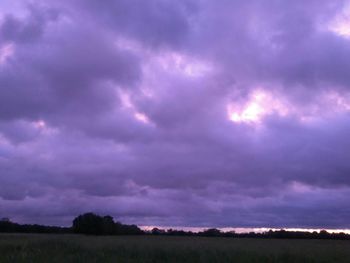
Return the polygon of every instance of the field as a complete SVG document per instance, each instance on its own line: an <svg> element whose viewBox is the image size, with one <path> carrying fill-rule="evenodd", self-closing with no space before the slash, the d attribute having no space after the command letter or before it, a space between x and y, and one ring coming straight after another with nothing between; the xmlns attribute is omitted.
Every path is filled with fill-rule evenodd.
<svg viewBox="0 0 350 263"><path fill-rule="evenodd" d="M179 262L225 262L246 263L254 262L258 263L271 262L280 263L299 262L335 263L350 262L350 241L324 240L289 240L267 239L245 239L190 237L144 236L131 236L97 237L73 235L7 234L0 234L0 263L15 262L72 262L76 263L83 262Z"/></svg>

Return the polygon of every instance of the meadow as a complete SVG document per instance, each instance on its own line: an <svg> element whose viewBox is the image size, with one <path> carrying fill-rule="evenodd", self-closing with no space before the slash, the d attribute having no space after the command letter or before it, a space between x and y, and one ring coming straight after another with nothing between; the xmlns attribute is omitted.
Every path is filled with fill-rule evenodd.
<svg viewBox="0 0 350 263"><path fill-rule="evenodd" d="M73 235L23 234L0 234L0 263L27 262L72 262L76 263L101 262L144 262L149 263L162 262L179 262L183 263L190 262L206 262L265 263L289 263L293 262L341 263L350 262L350 241L336 240L298 240L276 239L252 239L248 238L198 237L150 236L95 236Z"/></svg>

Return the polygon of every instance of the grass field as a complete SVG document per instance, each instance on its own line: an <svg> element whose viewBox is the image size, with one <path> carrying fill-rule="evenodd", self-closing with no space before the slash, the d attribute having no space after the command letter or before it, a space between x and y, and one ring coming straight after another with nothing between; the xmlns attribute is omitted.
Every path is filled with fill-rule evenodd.
<svg viewBox="0 0 350 263"><path fill-rule="evenodd" d="M243 239L221 238L187 237L147 236L130 236L96 237L73 235L54 235L0 234L0 263L15 262L83 262L192 262L223 262L246 263L254 262L258 263L271 262L281 263L298 262L337 263L350 262L350 241L331 240L288 240L266 239Z"/></svg>

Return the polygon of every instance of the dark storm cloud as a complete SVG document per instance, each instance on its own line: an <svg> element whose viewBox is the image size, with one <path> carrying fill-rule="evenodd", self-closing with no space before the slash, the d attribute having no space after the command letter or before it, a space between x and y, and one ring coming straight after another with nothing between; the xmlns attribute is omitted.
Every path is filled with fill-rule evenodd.
<svg viewBox="0 0 350 263"><path fill-rule="evenodd" d="M256 1L204 1L203 10L193 20L196 28L192 35L191 51L203 55L208 56L214 61L218 60L219 65L224 67L228 78L239 79L247 82L256 81L280 81L285 85L301 85L317 87L328 82L334 85L348 86L347 74L349 67L347 58L349 54L348 40L326 30L327 23L333 18L335 14L345 6L345 1L332 2L326 1L293 1L293 3L286 3L286 1L270 1L266 2Z"/></svg>
<svg viewBox="0 0 350 263"><path fill-rule="evenodd" d="M45 32L46 27L49 22L54 21L58 19L59 14L58 10L52 9L39 9L34 5L28 5L28 14L25 19L21 20L12 14L6 14L3 19L2 24L0 29L2 41L13 41L22 43L31 42L36 40L40 38Z"/></svg>
<svg viewBox="0 0 350 263"><path fill-rule="evenodd" d="M6 16L2 25L2 29L13 37L4 38L4 42L14 43L16 51L14 56L10 57L0 72L0 84L3 88L1 92L1 118L6 119L19 119L24 118L34 120L45 118L50 122L58 126L67 124L73 126L86 122L90 122L92 118L100 113L113 109L119 102L114 90L113 85L121 85L128 88L134 86L139 77L140 73L137 57L126 51L120 50L114 47L112 39L98 32L96 27L70 25L66 25L64 19L56 21L52 28L52 32L48 32L44 35L31 33L30 29L25 25L32 24L34 10L30 11L31 15L21 20L17 18ZM35 16L44 17L47 9L37 7L35 11ZM38 27L44 28L46 20L38 19ZM28 35L28 43L24 44L21 35ZM12 20L19 26L10 26ZM34 38L37 42L31 42Z"/></svg>
<svg viewBox="0 0 350 263"><path fill-rule="evenodd" d="M78 1L79 11L95 21L101 22L104 25L108 26L113 32L117 32L130 37L138 39L143 43L151 47L158 48L164 46L176 47L183 44L189 36L191 29L191 16L196 13L198 4L196 1L188 0L173 1L153 0L147 2L140 0L127 1L127 0L116 1L112 0L104 1L89 0L87 1Z"/></svg>
<svg viewBox="0 0 350 263"><path fill-rule="evenodd" d="M13 8L0 11L0 211L17 221L59 224L68 224L75 215L88 211L110 214L128 222L146 225L252 227L316 227L349 228L347 203L350 184L348 173L350 100L348 71L349 39L331 28L332 23L346 8L346 2L312 1L219 1L203 0L89 1L50 1L26 2L14 12ZM234 108L248 111L239 122L232 117ZM254 95L257 90L263 90L263 98Z"/></svg>

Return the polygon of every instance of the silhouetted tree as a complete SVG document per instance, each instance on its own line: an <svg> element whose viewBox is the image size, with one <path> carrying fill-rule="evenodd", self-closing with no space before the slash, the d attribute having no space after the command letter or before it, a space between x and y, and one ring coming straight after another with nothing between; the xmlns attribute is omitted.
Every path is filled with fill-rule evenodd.
<svg viewBox="0 0 350 263"><path fill-rule="evenodd" d="M151 232L153 235L161 235L166 233L166 231L162 229L154 228L153 228Z"/></svg>
<svg viewBox="0 0 350 263"><path fill-rule="evenodd" d="M201 233L202 236L211 237L217 237L222 235L222 232L220 230L213 228L205 230L202 232Z"/></svg>
<svg viewBox="0 0 350 263"><path fill-rule="evenodd" d="M135 225L125 225L118 222L114 222L113 217L107 216L102 217L93 213L84 213L86 214L80 215L73 220L73 231L76 233L95 235L136 235L143 234L143 231Z"/></svg>
<svg viewBox="0 0 350 263"><path fill-rule="evenodd" d="M73 220L73 231L76 233L86 234L99 235L103 234L104 226L102 217L97 215L93 213L86 213L82 215L80 215Z"/></svg>
<svg viewBox="0 0 350 263"><path fill-rule="evenodd" d="M113 217L109 216L104 216L102 220L103 222L103 234L105 234L112 235L117 233L116 228L116 226L113 220Z"/></svg>

